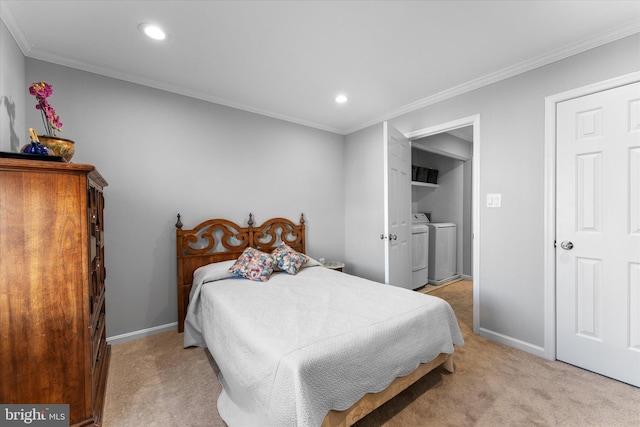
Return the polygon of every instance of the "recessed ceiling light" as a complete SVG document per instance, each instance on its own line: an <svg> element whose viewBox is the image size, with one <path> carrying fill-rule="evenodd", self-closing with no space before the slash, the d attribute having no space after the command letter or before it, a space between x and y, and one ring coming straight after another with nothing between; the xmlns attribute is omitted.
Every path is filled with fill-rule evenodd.
<svg viewBox="0 0 640 427"><path fill-rule="evenodd" d="M166 33L158 26L153 24L143 23L139 25L140 30L149 37L156 40L162 40L166 39Z"/></svg>
<svg viewBox="0 0 640 427"><path fill-rule="evenodd" d="M342 94L335 96L335 102L341 104L345 103L348 101L348 97L346 95Z"/></svg>

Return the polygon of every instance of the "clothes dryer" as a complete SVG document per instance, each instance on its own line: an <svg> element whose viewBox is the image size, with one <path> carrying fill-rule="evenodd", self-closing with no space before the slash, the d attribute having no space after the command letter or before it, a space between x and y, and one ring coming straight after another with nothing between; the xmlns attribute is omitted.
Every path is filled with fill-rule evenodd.
<svg viewBox="0 0 640 427"><path fill-rule="evenodd" d="M429 252L428 283L434 285L439 285L461 276L457 272L457 228L455 223L429 223Z"/></svg>

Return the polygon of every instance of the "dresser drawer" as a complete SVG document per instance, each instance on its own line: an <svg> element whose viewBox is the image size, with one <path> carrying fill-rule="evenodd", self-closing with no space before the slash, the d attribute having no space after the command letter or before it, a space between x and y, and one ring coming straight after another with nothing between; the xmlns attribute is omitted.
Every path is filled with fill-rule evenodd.
<svg viewBox="0 0 640 427"><path fill-rule="evenodd" d="M104 354L107 345L106 336L103 328L103 332L100 338L97 342L95 357L92 362L92 375L94 375L100 370L101 362L104 358Z"/></svg>
<svg viewBox="0 0 640 427"><path fill-rule="evenodd" d="M92 372L95 368L95 366L100 356L100 351L102 346L106 341L105 315L103 311L98 318L95 329L94 328L91 340Z"/></svg>
<svg viewBox="0 0 640 427"><path fill-rule="evenodd" d="M92 338L97 330L99 326L100 318L105 312L105 294L103 288L103 291L90 298L90 331Z"/></svg>
<svg viewBox="0 0 640 427"><path fill-rule="evenodd" d="M106 338L106 332L104 327L103 327L97 341L95 343L95 356L92 361L91 374L92 402L99 404L96 406L101 409L102 405L101 399L103 398L110 353L110 347L107 343Z"/></svg>

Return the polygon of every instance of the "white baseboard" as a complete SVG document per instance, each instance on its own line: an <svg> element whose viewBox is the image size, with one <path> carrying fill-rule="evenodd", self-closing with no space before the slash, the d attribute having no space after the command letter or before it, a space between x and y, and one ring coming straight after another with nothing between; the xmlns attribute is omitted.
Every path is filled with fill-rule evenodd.
<svg viewBox="0 0 640 427"><path fill-rule="evenodd" d="M542 358L546 358L544 348L498 333L483 328L479 328L479 335L492 341L530 353Z"/></svg>
<svg viewBox="0 0 640 427"><path fill-rule="evenodd" d="M463 275L461 276L462 280L471 281L473 281L473 277L470 275L461 274Z"/></svg>
<svg viewBox="0 0 640 427"><path fill-rule="evenodd" d="M173 330L177 330L177 322L157 326L141 330L110 337L107 337L107 344L118 344L152 335Z"/></svg>
<svg viewBox="0 0 640 427"><path fill-rule="evenodd" d="M460 279L461 275L459 274L454 274L454 275L443 279L437 280L429 280L428 283L429 285L438 286L443 284L449 282L453 281L457 279Z"/></svg>

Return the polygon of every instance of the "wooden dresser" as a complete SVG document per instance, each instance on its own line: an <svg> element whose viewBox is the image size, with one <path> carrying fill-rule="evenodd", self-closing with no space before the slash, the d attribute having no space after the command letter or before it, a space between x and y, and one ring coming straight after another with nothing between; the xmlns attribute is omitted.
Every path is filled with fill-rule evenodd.
<svg viewBox="0 0 640 427"><path fill-rule="evenodd" d="M105 318L103 189L107 184L92 165L3 158L0 162L0 402L7 404L69 404L70 426L100 425L110 353L106 340Z"/></svg>

